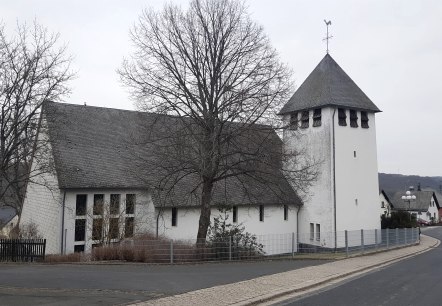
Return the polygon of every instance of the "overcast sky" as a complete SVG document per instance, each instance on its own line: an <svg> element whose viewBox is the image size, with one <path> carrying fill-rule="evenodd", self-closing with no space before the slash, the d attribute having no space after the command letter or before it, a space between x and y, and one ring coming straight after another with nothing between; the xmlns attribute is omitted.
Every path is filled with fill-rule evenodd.
<svg viewBox="0 0 442 306"><path fill-rule="evenodd" d="M392 0L336 1L248 0L249 11L254 20L263 25L275 48L279 51L282 61L286 62L294 69L296 85L300 85L319 62L325 54L325 44L322 40L325 35L324 18L332 21L331 31L330 54L368 96L383 112L377 114L377 129L378 163L380 172L437 176L442 176L442 125L439 120L442 110L441 92L442 88L442 1ZM74 56L73 68L77 71L77 78L71 83L72 93L64 102L128 109L135 109L126 91L119 82L116 70L121 64L124 57L128 57L132 49L128 34L143 9L147 7L162 8L164 1L157 0L142 1L86 0L65 1L55 0L0 0L0 18L10 32L14 29L16 22L31 22L35 19L51 31L61 33L61 41L68 43L68 52ZM173 1L185 6L188 0Z"/></svg>

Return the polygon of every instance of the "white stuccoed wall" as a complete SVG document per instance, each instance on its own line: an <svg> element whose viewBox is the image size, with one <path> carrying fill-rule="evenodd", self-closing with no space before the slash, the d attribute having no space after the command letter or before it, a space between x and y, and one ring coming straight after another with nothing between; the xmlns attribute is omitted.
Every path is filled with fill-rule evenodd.
<svg viewBox="0 0 442 306"><path fill-rule="evenodd" d="M40 176L33 177L34 182L30 182L27 187L25 200L24 200L20 223L21 228L24 224L35 223L39 232L46 241L46 254L53 254L60 253L61 229L61 206L62 200L60 192L58 188L58 182L55 173L44 173ZM47 137L42 131L39 135L39 139L47 139ZM38 166L35 160L32 166L33 171ZM48 143L48 149L50 153L52 149ZM48 154L50 155L52 159L52 154Z"/></svg>
<svg viewBox="0 0 442 306"><path fill-rule="evenodd" d="M381 216L386 214L387 217L390 217L391 213L391 209L389 204L387 200L383 194L382 191L379 195L379 199L380 215ZM382 203L384 203L384 208L382 208Z"/></svg>
<svg viewBox="0 0 442 306"><path fill-rule="evenodd" d="M380 229L379 206L379 191L377 157L376 132L375 117L374 113L368 113L369 123L369 129L361 128L361 114L358 110L358 123L359 127L355 128L350 127L349 122L350 115L347 109L347 126L339 126L337 118L335 118L336 176L336 197L337 231L349 230L372 229ZM356 151L356 157L354 157L354 151Z"/></svg>
<svg viewBox="0 0 442 306"><path fill-rule="evenodd" d="M134 218L135 224L134 233L146 233L155 234L155 216L153 203L150 195L147 191L120 189L95 189L93 190L71 190L66 192L65 207L65 216L64 227L66 236L63 248L65 253L68 254L74 252L74 245L85 245L85 250L86 252L90 251L93 243L97 242L92 240L92 227L93 217L92 210L93 208L94 194L104 194L104 204L109 206L111 194L120 194L120 215L122 218L125 210L125 200L126 194L136 194L136 202ZM88 212L85 217L86 219L86 233L85 242L75 242L75 221L76 217L75 213L76 203L76 198L77 194L87 194L87 210ZM120 233L123 233L124 225L122 222L120 229ZM108 208L103 211L108 212Z"/></svg>
<svg viewBox="0 0 442 306"><path fill-rule="evenodd" d="M322 123L320 127L313 127L312 110L310 110L310 120L308 129L299 128L295 131L288 130L284 131L284 141L287 148L292 149L305 150L307 156L319 162L319 178L310 189L309 193L299 214L299 232L300 242L320 245L324 247L335 247L334 236L331 232L347 230L351 231L363 229L380 229L377 156L375 120L373 113L368 113L369 121L369 129L361 128L361 114L358 110L358 128L350 128L350 121L349 110L347 110L347 126L339 126L337 108L325 107L322 111ZM333 168L333 113L334 115L335 141L336 217L336 230L334 226ZM310 223L313 223L316 231L316 224L320 224L321 230L321 237L319 241L315 239L309 240ZM338 248L345 245L344 234L337 235ZM287 124L291 116L287 115L283 118ZM358 205L354 204L358 198ZM366 243L372 242L369 238ZM356 158L353 157L356 150Z"/></svg>
<svg viewBox="0 0 442 306"><path fill-rule="evenodd" d="M259 221L259 211L258 206L244 205L238 207L238 224L241 223L245 227L245 231L257 235L259 240L264 246L264 251L268 254L273 254L291 252L292 248L292 233L296 233L296 221L297 207L289 205L288 220L284 220L284 213L283 206L269 205L265 206L264 211L264 222ZM159 231L160 235L173 239L195 241L198 229L199 216L200 212L199 208L178 208L177 226L173 227L171 224L171 208L163 208ZM216 217L221 215L218 209L212 207L211 214L211 220ZM232 212L228 211L229 216L228 221L232 223Z"/></svg>

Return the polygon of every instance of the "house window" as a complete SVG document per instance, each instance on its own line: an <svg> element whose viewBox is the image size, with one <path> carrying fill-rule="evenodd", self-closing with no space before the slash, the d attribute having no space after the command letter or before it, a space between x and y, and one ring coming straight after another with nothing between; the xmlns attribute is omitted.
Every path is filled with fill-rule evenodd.
<svg viewBox="0 0 442 306"><path fill-rule="evenodd" d="M369 128L369 126L368 121L369 121L368 117L367 112L361 111L361 127L364 128Z"/></svg>
<svg viewBox="0 0 442 306"><path fill-rule="evenodd" d="M92 239L95 240L100 240L102 239L103 225L103 219L101 218L95 218L97 219L93 219L92 235Z"/></svg>
<svg viewBox="0 0 442 306"><path fill-rule="evenodd" d="M173 227L177 226L177 209L176 207L172 207L172 221L171 219L172 226L175 226Z"/></svg>
<svg viewBox="0 0 442 306"><path fill-rule="evenodd" d="M347 126L346 118L347 118L345 109L339 108L338 109L338 113L339 125L342 126Z"/></svg>
<svg viewBox="0 0 442 306"><path fill-rule="evenodd" d="M314 240L314 223L310 223L310 240Z"/></svg>
<svg viewBox="0 0 442 306"><path fill-rule="evenodd" d="M109 221L109 238L112 239L117 239L119 236L119 219L117 218L111 218Z"/></svg>
<svg viewBox="0 0 442 306"><path fill-rule="evenodd" d="M134 231L134 219L133 217L129 217L125 219L125 237L128 238L133 237Z"/></svg>
<svg viewBox="0 0 442 306"><path fill-rule="evenodd" d="M385 208L385 204L383 200L381 203L381 208Z"/></svg>
<svg viewBox="0 0 442 306"><path fill-rule="evenodd" d="M290 116L290 124L289 128L293 130L296 130L298 127L298 112L294 112L296 113L291 113Z"/></svg>
<svg viewBox="0 0 442 306"><path fill-rule="evenodd" d="M308 128L309 126L309 111L303 111L301 114L301 128Z"/></svg>
<svg viewBox="0 0 442 306"><path fill-rule="evenodd" d="M79 216L83 216L86 214L87 196L86 194L77 194L76 197L76 215Z"/></svg>
<svg viewBox="0 0 442 306"><path fill-rule="evenodd" d="M111 194L110 197L110 213L111 215L115 215L119 214L120 198L120 194Z"/></svg>
<svg viewBox="0 0 442 306"><path fill-rule="evenodd" d="M355 150L354 152L354 158L358 157L357 156L357 154Z"/></svg>
<svg viewBox="0 0 442 306"><path fill-rule="evenodd" d="M85 237L86 221L85 219L78 219L76 220L75 221L75 241L85 241Z"/></svg>
<svg viewBox="0 0 442 306"><path fill-rule="evenodd" d="M136 199L136 195L134 194L126 194L126 214L134 214L135 205Z"/></svg>
<svg viewBox="0 0 442 306"><path fill-rule="evenodd" d="M316 241L320 241L320 224L316 224Z"/></svg>
<svg viewBox="0 0 442 306"><path fill-rule="evenodd" d="M284 220L287 221L288 219L288 205L284 205Z"/></svg>
<svg viewBox="0 0 442 306"><path fill-rule="evenodd" d="M232 211L233 209L233 223L237 223L238 221L238 211L237 206L233 206Z"/></svg>
<svg viewBox="0 0 442 306"><path fill-rule="evenodd" d="M259 221L263 222L264 220L264 207L263 205L259 205Z"/></svg>
<svg viewBox="0 0 442 306"><path fill-rule="evenodd" d="M357 120L358 122L357 112L354 110L350 110L350 126L355 128L358 127L358 123Z"/></svg>
<svg viewBox="0 0 442 306"><path fill-rule="evenodd" d="M418 215L421 215L421 212L418 212Z"/></svg>
<svg viewBox="0 0 442 306"><path fill-rule="evenodd" d="M74 251L75 253L84 252L85 248L85 245L75 245L74 247Z"/></svg>
<svg viewBox="0 0 442 306"><path fill-rule="evenodd" d="M104 195L102 194L94 194L93 212L93 215L102 215L103 213Z"/></svg>
<svg viewBox="0 0 442 306"><path fill-rule="evenodd" d="M313 115L313 127L317 127L321 126L321 109L319 108L320 109L315 109Z"/></svg>

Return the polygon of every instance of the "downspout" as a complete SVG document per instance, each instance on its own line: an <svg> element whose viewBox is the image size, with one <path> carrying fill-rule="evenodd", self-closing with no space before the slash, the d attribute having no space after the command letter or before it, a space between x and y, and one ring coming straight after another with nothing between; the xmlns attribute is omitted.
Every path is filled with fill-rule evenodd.
<svg viewBox="0 0 442 306"><path fill-rule="evenodd" d="M335 154L335 117L336 109L335 107L333 112L332 119L332 134L333 162L333 195L334 215L334 241L335 251L337 247L337 223L336 202L336 174L335 167L336 163Z"/></svg>
<svg viewBox="0 0 442 306"><path fill-rule="evenodd" d="M296 252L299 252L299 214L301 207L301 205L299 205L297 210L296 219L296 239L297 247Z"/></svg>
<svg viewBox="0 0 442 306"><path fill-rule="evenodd" d="M64 234L64 230L65 216L65 204L66 194L66 190L64 190L63 200L62 205L62 218L61 235L61 253L63 256L64 252L64 245L65 245L64 241L66 238Z"/></svg>

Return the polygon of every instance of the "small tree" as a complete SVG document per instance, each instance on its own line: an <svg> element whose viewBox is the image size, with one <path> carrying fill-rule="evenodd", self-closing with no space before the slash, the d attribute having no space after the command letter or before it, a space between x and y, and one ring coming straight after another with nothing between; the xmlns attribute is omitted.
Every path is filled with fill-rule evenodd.
<svg viewBox="0 0 442 306"><path fill-rule="evenodd" d="M263 245L257 241L257 236L245 231L245 227L241 224L233 224L228 221L229 217L228 212L231 208L220 208L219 210L221 214L214 218L213 222L209 228L208 233L208 242L211 247L215 249L217 259L229 259L229 254L235 259L239 259L242 257L249 257L258 256L263 254Z"/></svg>

